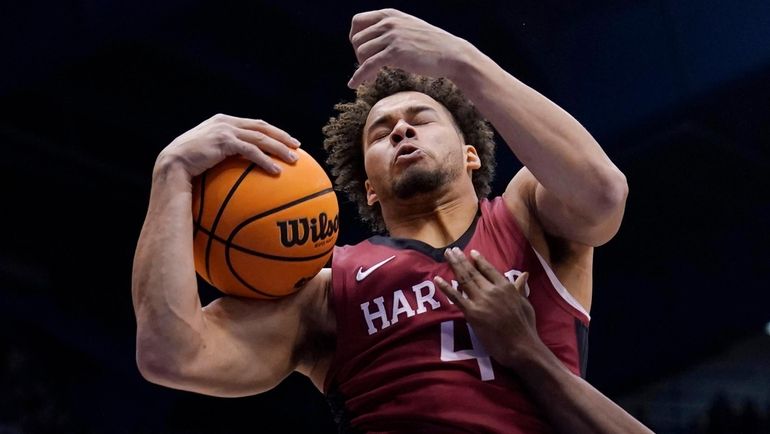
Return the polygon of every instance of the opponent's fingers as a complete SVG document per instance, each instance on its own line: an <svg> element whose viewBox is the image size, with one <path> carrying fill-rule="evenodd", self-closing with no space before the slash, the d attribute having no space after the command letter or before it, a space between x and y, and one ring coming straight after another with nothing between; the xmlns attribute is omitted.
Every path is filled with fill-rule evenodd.
<svg viewBox="0 0 770 434"><path fill-rule="evenodd" d="M488 282L475 268L468 260L460 249L456 247L451 249L446 250L447 259L455 274L456 279L464 292L470 297L478 293L481 288Z"/></svg>
<svg viewBox="0 0 770 434"><path fill-rule="evenodd" d="M364 61L355 72L348 83L348 88L355 89L364 82L371 81L375 78L379 70L384 66L386 66L389 59L389 49L387 48L373 55Z"/></svg>
<svg viewBox="0 0 770 434"><path fill-rule="evenodd" d="M288 163L294 163L298 158L297 154L294 152L283 143L262 132L248 129L238 128L235 132L236 137L242 140L256 145L262 151L279 158Z"/></svg>
<svg viewBox="0 0 770 434"><path fill-rule="evenodd" d="M351 21L351 26L349 34L349 39L352 43L355 35L361 31L375 24L386 17L399 14L400 12L394 9L382 9L378 10L365 12L354 15Z"/></svg>
<svg viewBox="0 0 770 434"><path fill-rule="evenodd" d="M496 285L503 285L509 283L508 279L500 272L476 250L471 250L470 255L473 259L476 267L479 271L487 280Z"/></svg>
<svg viewBox="0 0 770 434"><path fill-rule="evenodd" d="M244 118L223 114L216 114L205 122L210 124L223 123L239 128L258 131L269 136L294 149L300 147L301 143L295 138L283 130L274 126L263 120L259 119Z"/></svg>
<svg viewBox="0 0 770 434"><path fill-rule="evenodd" d="M524 272L516 278L513 283L514 286L522 296L527 297L526 284L529 276L529 272Z"/></svg>
<svg viewBox="0 0 770 434"><path fill-rule="evenodd" d="M435 276L433 280L435 284L449 299L452 303L456 305L464 312L465 312L468 306L469 300L464 297L459 289L460 288L455 288L448 282L439 276Z"/></svg>

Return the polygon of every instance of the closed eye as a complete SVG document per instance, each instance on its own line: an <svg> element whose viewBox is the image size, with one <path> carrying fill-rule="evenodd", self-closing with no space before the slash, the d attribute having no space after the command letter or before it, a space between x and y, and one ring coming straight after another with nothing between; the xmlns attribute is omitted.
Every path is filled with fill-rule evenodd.
<svg viewBox="0 0 770 434"><path fill-rule="evenodd" d="M376 133L372 138L372 142L378 141L383 139L389 135L391 133L388 131L384 131L383 129L383 131Z"/></svg>
<svg viewBox="0 0 770 434"><path fill-rule="evenodd" d="M409 123L414 126L415 125L423 125L434 122L434 120L428 111L420 111L417 115L413 117Z"/></svg>

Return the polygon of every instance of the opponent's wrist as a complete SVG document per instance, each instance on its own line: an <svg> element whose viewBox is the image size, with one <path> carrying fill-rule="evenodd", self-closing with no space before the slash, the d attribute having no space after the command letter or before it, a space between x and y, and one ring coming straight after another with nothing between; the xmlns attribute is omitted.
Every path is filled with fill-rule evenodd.
<svg viewBox="0 0 770 434"><path fill-rule="evenodd" d="M540 370L547 365L555 360L555 356L553 354L537 336L530 339L517 339L516 343L510 346L505 358L503 364L522 374L535 370Z"/></svg>

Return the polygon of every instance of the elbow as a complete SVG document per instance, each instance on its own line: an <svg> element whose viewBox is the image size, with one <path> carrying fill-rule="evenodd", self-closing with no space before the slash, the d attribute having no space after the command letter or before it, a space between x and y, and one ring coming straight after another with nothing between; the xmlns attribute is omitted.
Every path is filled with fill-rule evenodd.
<svg viewBox="0 0 770 434"><path fill-rule="evenodd" d="M620 221L624 212L629 190L625 175L619 170L613 166L611 170L594 178L593 186L585 190L583 196L573 210L578 215L582 218L583 223L589 227L606 227L609 221Z"/></svg>
<svg viewBox="0 0 770 434"><path fill-rule="evenodd" d="M598 219L603 220L610 216L616 215L624 210L629 191L627 180L624 174L616 167L612 166L608 173L604 174L599 181L596 189L592 206Z"/></svg>
<svg viewBox="0 0 770 434"><path fill-rule="evenodd" d="M165 386L174 382L173 378L175 377L173 366L173 362L158 351L152 348L143 347L137 347L136 356L136 362L139 372L144 379L152 383Z"/></svg>
<svg viewBox="0 0 770 434"><path fill-rule="evenodd" d="M155 336L150 336L140 331L137 335L135 361L140 374L143 378L152 383L168 387L179 388L180 384L184 383L184 377L189 369L190 361L196 357L194 352L169 342L160 340Z"/></svg>
<svg viewBox="0 0 770 434"><path fill-rule="evenodd" d="M607 207L616 211L625 208L625 204L628 196L629 190L627 179L625 175L617 168L613 168L613 174L612 179L608 184L604 199Z"/></svg>

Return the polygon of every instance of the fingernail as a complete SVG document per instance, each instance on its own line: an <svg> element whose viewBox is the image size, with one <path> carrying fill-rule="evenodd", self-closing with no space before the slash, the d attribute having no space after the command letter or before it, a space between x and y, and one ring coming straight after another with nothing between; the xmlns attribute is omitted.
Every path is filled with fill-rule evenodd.
<svg viewBox="0 0 770 434"><path fill-rule="evenodd" d="M298 158L297 154L293 153L294 152L289 152L288 157L291 162L295 162L299 159Z"/></svg>
<svg viewBox="0 0 770 434"><path fill-rule="evenodd" d="M474 258L476 258L480 256L480 254L477 250L473 249L470 251L470 255Z"/></svg>
<svg viewBox="0 0 770 434"><path fill-rule="evenodd" d="M452 251L451 253L451 248L446 248L444 252L444 255L447 256L451 255Z"/></svg>
<svg viewBox="0 0 770 434"><path fill-rule="evenodd" d="M453 249L456 254L461 255L462 255L462 251L457 247L454 247Z"/></svg>
<svg viewBox="0 0 770 434"><path fill-rule="evenodd" d="M280 167L277 164L273 163L271 168L273 173L275 174L279 174L281 171Z"/></svg>
<svg viewBox="0 0 770 434"><path fill-rule="evenodd" d="M301 146L301 145L300 141L295 138L292 137L290 140L291 140L291 142L297 146Z"/></svg>
<svg viewBox="0 0 770 434"><path fill-rule="evenodd" d="M447 282L442 278L439 276L435 276L434 279L435 282L439 284L443 284Z"/></svg>

